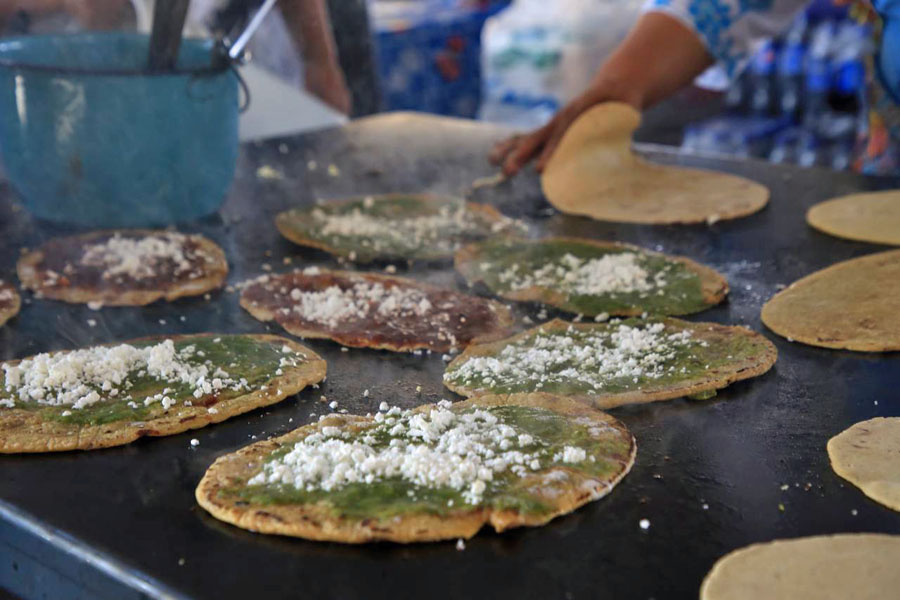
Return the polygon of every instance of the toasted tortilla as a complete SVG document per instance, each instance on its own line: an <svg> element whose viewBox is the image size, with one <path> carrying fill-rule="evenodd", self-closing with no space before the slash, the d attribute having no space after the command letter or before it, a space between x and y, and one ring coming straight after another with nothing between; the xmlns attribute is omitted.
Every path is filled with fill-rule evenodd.
<svg viewBox="0 0 900 600"><path fill-rule="evenodd" d="M900 417L876 418L857 423L828 441L827 448L832 467L837 474L858 487L870 498L896 511L900 511Z"/></svg>
<svg viewBox="0 0 900 600"><path fill-rule="evenodd" d="M5 282L0 279L0 326L2 326L10 319L18 314L21 304L20 296L14 286Z"/></svg>
<svg viewBox="0 0 900 600"><path fill-rule="evenodd" d="M684 224L710 222L743 217L761 210L768 202L769 192L766 187L744 178L722 173L691 168L663 166L650 163L631 152L631 136L640 123L640 114L628 105L620 103L604 103L587 110L566 131L541 176L542 189L549 202L563 213L587 216L602 221L651 224Z"/></svg>
<svg viewBox="0 0 900 600"><path fill-rule="evenodd" d="M390 260L436 260L450 258L462 244L486 238L496 233L523 229L521 223L505 217L491 206L466 202L457 198L423 194L384 194L323 202L314 206L294 209L281 213L276 218L276 227L283 236L294 243L323 250L336 256L363 263L379 259ZM361 231L359 226L353 227L353 233L330 233L326 227L328 218L348 216L355 213L386 228L384 233ZM447 214L459 215L463 221L450 225L422 227L419 240L412 234L411 219L437 219L443 212Z"/></svg>
<svg viewBox="0 0 900 600"><path fill-rule="evenodd" d="M467 245L455 254L455 267L471 285L482 281L493 292L504 298L520 301L536 301L574 313L592 317L602 313L621 316L636 316L645 313L664 315L682 315L702 311L722 301L728 292L728 281L714 270L687 258L662 254L628 244L577 238L556 237L537 240L503 238ZM551 284L514 288L500 278L498 269L514 266L531 274L537 269L566 253L583 260L598 259L625 252L636 254L651 277L665 268L670 272L665 286L655 286L645 293L629 292L588 294L579 294L566 290L563 282L559 278Z"/></svg>
<svg viewBox="0 0 900 600"><path fill-rule="evenodd" d="M297 337L330 339L345 346L408 352L420 349L441 352L464 347L476 340L494 339L507 335L514 320L507 306L494 301L433 286L410 279L371 273L314 269L278 275L267 275L245 287L240 298L240 305L258 319L265 322L273 320ZM350 289L356 285L381 286L386 290L395 289L419 294L428 299L431 306L423 314L390 312L385 314L378 312L382 304L376 299L366 301L365 315L342 318L336 323L321 322L301 310L304 304L290 296L293 291L322 293L329 288Z"/></svg>
<svg viewBox="0 0 900 600"><path fill-rule="evenodd" d="M595 465L602 465L602 474L592 473L583 464L563 467L552 465L518 480L529 485L525 492L543 505L540 512L526 512L511 508L496 508L487 503L472 505L458 503L436 515L434 510L414 509L389 516L343 515L326 500L313 503L272 502L266 503L245 500L234 492L261 470L261 463L273 453L327 427L358 431L372 425L372 418L349 415L330 415L318 423L307 425L280 437L251 445L216 460L203 477L195 492L198 503L218 519L255 532L293 536L314 540L353 543L384 541L407 543L472 537L487 523L499 532L519 526L540 526L589 502L605 496L629 471L634 462L636 443L624 425L609 415L572 401L545 394L527 394L514 396L485 396L454 404L451 410L509 406L533 407L547 410L567 418L569 424L592 427L593 452L597 454ZM405 502L407 494L388 495L387 501ZM558 471L550 484L544 478L551 471ZM428 412L435 405L426 405L415 410Z"/></svg>
<svg viewBox="0 0 900 600"><path fill-rule="evenodd" d="M793 341L826 348L871 352L900 351L900 249L865 256L841 262L802 278L774 296L763 306L761 315L763 323L774 332Z"/></svg>
<svg viewBox="0 0 900 600"><path fill-rule="evenodd" d="M900 586L900 536L864 533L818 536L775 541L752 545L733 551L717 561L703 582L700 592L700 600L882 600L896 596Z"/></svg>
<svg viewBox="0 0 900 600"><path fill-rule="evenodd" d="M900 190L888 190L879 192L853 194L828 200L818 204L809 209L806 216L808 224L818 230L837 237L866 242L891 245L900 245Z"/></svg>
<svg viewBox="0 0 900 600"><path fill-rule="evenodd" d="M468 383L460 370L470 360L482 357L498 357L505 348L513 345L530 350L538 336L559 336L572 338L577 333L608 333L616 330L618 323L569 323L557 319L503 340L471 346L449 363L444 374L444 386L456 393L468 397L500 393L522 393L542 391L589 403L596 408L605 409L627 404L643 403L689 396L704 398L714 396L714 392L734 382L762 375L774 365L778 354L774 345L760 335L746 328L708 323L695 323L669 318L648 321L633 319L621 323L642 328L662 322L666 334L688 331L697 343L683 360L671 363L675 372L653 379L645 378L635 382L630 378L604 378L605 387L597 390L572 375L559 375L556 382L541 381L541 377L557 376L555 371L518 377L504 383L491 374L492 382L474 381ZM581 362L566 366L590 374ZM683 365L691 371L680 373L678 369Z"/></svg>
<svg viewBox="0 0 900 600"><path fill-rule="evenodd" d="M140 278L120 274L113 277L105 277L105 268L81 263L88 247L105 243L115 236L131 240L173 235L182 236L176 232L137 229L100 231L75 236L52 239L20 258L17 265L18 276L24 287L33 291L37 296L73 303L88 303L113 306L141 306L163 299L171 301L181 297L200 295L221 287L228 273L227 261L221 248L209 239L199 235L184 235L185 248L189 254L190 270L178 274L174 261L164 260L156 262L140 259L143 264L151 264L159 272L152 276Z"/></svg>
<svg viewBox="0 0 900 600"><path fill-rule="evenodd" d="M59 413L64 407L40 410L35 407L25 408L17 400L17 406L12 408L0 406L0 453L34 453L98 449L126 444L145 436L167 436L217 423L259 407L271 405L297 393L308 385L319 382L325 377L326 369L325 361L309 349L291 340L273 335L249 334L238 337L289 348L306 359L295 367L286 366L282 368L282 374L268 378L265 382L235 396L222 398L215 393L191 398L192 406L186 406L180 402L166 410L157 404L139 419L132 416L100 423L84 423L68 422ZM198 334L128 341L123 343L158 342L169 338L176 342L230 336L215 334ZM19 364L19 360L2 363L6 365ZM221 365L228 370L230 365Z"/></svg>

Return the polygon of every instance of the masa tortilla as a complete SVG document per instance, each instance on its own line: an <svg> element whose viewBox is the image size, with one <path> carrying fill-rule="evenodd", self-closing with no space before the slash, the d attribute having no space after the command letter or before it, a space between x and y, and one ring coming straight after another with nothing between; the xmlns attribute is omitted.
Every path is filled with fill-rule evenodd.
<svg viewBox="0 0 900 600"><path fill-rule="evenodd" d="M894 510L900 511L900 417L876 418L857 423L828 441L827 448L832 467L837 474L858 487L870 498Z"/></svg>
<svg viewBox="0 0 900 600"><path fill-rule="evenodd" d="M124 401L104 395L100 402L82 410L67 410L67 406L44 406L16 399L14 407L0 406L0 453L33 453L98 449L126 444L145 436L166 436L216 423L260 407L276 403L323 379L326 372L325 361L309 349L291 340L277 336L258 334L236 335L199 334L135 340L125 343L137 346L171 340L177 345L194 344L205 348L208 355L217 352L222 354L224 364L215 364L229 370L233 376L244 375L249 379L249 389L232 392L225 391L199 395L181 393L176 404L166 409L158 403L147 406L140 402L144 396L162 390L166 382L138 384L132 390L138 403L136 408L126 406ZM281 365L281 357L286 356L285 349L289 349L298 362L295 366ZM16 398L6 386L0 386L0 399ZM21 360L0 363L0 377L6 378L3 367L19 365Z"/></svg>
<svg viewBox="0 0 900 600"><path fill-rule="evenodd" d="M669 318L647 320L633 319L603 323L569 323L557 319L503 340L471 346L447 365L443 378L444 386L466 397L502 393L548 392L586 402L600 409L688 396L706 398L734 382L758 376L768 371L776 362L777 352L773 344L748 328L707 323L696 323ZM649 347L639 340L642 331L652 333L656 342ZM637 371L622 372L629 365L640 366Z"/></svg>
<svg viewBox="0 0 900 600"><path fill-rule="evenodd" d="M329 415L317 423L302 427L280 437L254 444L217 459L203 477L195 492L198 503L216 518L251 531L300 537L313 540L352 543L387 541L403 543L470 538L487 524L499 532L513 527L542 525L587 503L605 496L631 470L637 445L625 426L609 415L573 401L544 394L485 396L454 404L448 409L458 414L469 410L522 411L535 417L530 421L536 440L555 440L540 434L579 436L576 443L592 459L569 465L567 460L550 459L521 476L497 474L481 500L473 504L463 501L452 489L423 487L402 479L349 483L330 492L296 490L289 484L259 492L246 483L260 473L265 462L285 453L307 437L331 427L329 435L348 434L350 443L375 425L374 418L349 415ZM428 415L435 405L426 405L413 410L414 415Z"/></svg>
<svg viewBox="0 0 900 600"><path fill-rule="evenodd" d="M842 238L879 244L900 245L900 190L887 190L887 191L853 194L828 200L811 207L806 216L809 225L827 234Z"/></svg>
<svg viewBox="0 0 900 600"><path fill-rule="evenodd" d="M10 319L17 315L20 309L21 303L19 294L13 286L0 279L0 326L2 326Z"/></svg>
<svg viewBox="0 0 900 600"><path fill-rule="evenodd" d="M688 258L666 255L628 244L587 239L558 237L533 240L510 238L497 238L463 247L455 255L455 267L471 285L481 281L493 292L504 298L519 301L536 301L574 313L592 317L602 314L621 316L636 316L645 313L661 315L682 315L702 311L723 301L728 291L728 281L719 273ZM609 282L630 269L643 271L643 277L638 278L626 273L626 289ZM628 265L603 263L618 258L632 258ZM600 273L592 274L593 267Z"/></svg>
<svg viewBox="0 0 900 600"><path fill-rule="evenodd" d="M900 351L900 249L865 256L841 262L802 278L774 296L763 306L761 315L763 323L774 332L790 340L826 348L871 352Z"/></svg>
<svg viewBox="0 0 900 600"><path fill-rule="evenodd" d="M752 545L732 552L717 561L702 583L699 600L882 600L896 596L900 586L900 536L877 534L843 534L782 540Z"/></svg>
<svg viewBox="0 0 900 600"><path fill-rule="evenodd" d="M640 114L628 105L620 103L605 103L592 108L581 115L565 133L542 173L541 183L544 194L552 205L564 213L587 216L602 221L651 224L684 224L710 222L747 216L761 210L768 202L769 192L766 187L738 176L698 169L655 165L633 154L631 147L632 134L640 123Z"/></svg>

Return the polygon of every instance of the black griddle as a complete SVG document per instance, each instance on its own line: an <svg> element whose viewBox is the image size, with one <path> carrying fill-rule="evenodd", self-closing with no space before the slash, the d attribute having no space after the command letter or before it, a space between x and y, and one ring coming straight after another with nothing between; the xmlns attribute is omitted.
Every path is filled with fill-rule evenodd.
<svg viewBox="0 0 900 600"><path fill-rule="evenodd" d="M803 215L811 204L847 192L898 186L900 182L754 162L692 157L654 147L640 149L658 162L714 168L750 177L772 188L771 204L749 218L706 226L638 226L607 224L555 214L543 200L533 171L498 186L477 189L471 197L527 219L539 232L625 241L695 259L727 274L732 291L725 304L690 318L749 326L776 342L779 362L767 375L733 385L707 401L676 400L612 410L638 440L637 461L631 474L607 497L540 528L480 533L459 552L454 542L411 545L380 544L356 547L253 534L214 520L194 503L193 489L212 460L260 438L282 434L329 411L321 396L356 414L373 411L382 400L405 407L455 396L441 387L442 357L353 349L346 353L328 341L307 342L328 361L328 381L280 403L205 429L101 451L0 457L0 584L22 595L54 597L327 598L587 598L646 599L695 598L704 575L719 556L747 544L779 538L842 532L900 532L900 514L876 504L831 471L825 449L827 440L853 423L876 416L900 415L900 354L866 354L826 350L791 343L766 331L759 321L760 306L781 286L835 262L884 249L828 237L807 227ZM280 238L271 222L278 211L324 198L392 191L460 193L475 179L492 173L483 156L504 131L484 124L416 115L388 115L357 121L344 128L244 146L230 198L218 216L180 228L203 233L223 246L231 264L230 284L261 274L266 263L277 273L298 266L337 264L327 254L295 246ZM150 335L201 332L275 332L239 309L237 294L219 291L210 300L188 299L141 308L107 308L100 311L25 296L20 316L0 330L0 359ZM19 249L74 230L32 221L5 187L0 194L0 276L12 280ZM445 285L461 284L448 262L398 267L398 273ZM257 169L266 164L284 177L259 179ZM539 308L524 304L517 314L534 318Z"/></svg>

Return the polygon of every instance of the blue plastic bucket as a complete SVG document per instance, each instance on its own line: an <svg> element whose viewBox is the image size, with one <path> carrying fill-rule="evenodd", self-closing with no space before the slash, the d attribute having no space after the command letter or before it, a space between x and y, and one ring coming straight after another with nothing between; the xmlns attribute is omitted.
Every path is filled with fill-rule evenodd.
<svg viewBox="0 0 900 600"><path fill-rule="evenodd" d="M146 72L148 37L140 34L116 33L21 37L0 40L0 152L8 177L28 208L38 218L97 227L155 226L193 219L218 210L233 178L238 148L239 89L237 77L229 67L211 68L212 42L186 39L182 44L175 72L160 74Z"/></svg>

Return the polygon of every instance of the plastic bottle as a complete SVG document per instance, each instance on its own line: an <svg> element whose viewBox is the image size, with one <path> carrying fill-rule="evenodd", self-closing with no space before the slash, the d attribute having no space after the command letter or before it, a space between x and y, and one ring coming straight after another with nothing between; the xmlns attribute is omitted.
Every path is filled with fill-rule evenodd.
<svg viewBox="0 0 900 600"><path fill-rule="evenodd" d="M799 118L803 101L803 66L806 54L806 47L804 39L807 28L807 20L805 14L801 14L794 21L786 36L777 60L776 73L778 100L778 112L793 119Z"/></svg>
<svg viewBox="0 0 900 600"><path fill-rule="evenodd" d="M831 86L831 75L832 71L831 56L831 51L834 38L834 26L832 22L826 21L816 26L813 31L806 60L806 76L804 82L804 101L802 122L804 127L813 133L819 131L821 123L828 118L830 110L828 99Z"/></svg>
<svg viewBox="0 0 900 600"><path fill-rule="evenodd" d="M765 116L772 113L775 103L774 78L777 48L774 41L767 40L753 58L750 65L750 82L752 89L750 97L750 109L753 114Z"/></svg>

